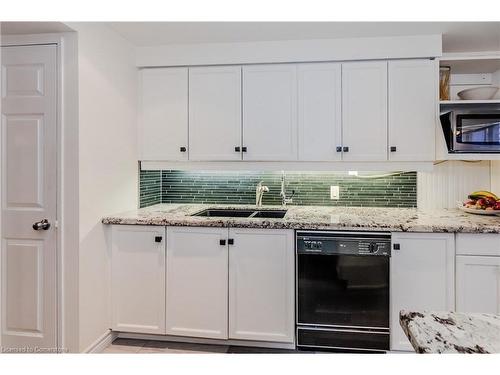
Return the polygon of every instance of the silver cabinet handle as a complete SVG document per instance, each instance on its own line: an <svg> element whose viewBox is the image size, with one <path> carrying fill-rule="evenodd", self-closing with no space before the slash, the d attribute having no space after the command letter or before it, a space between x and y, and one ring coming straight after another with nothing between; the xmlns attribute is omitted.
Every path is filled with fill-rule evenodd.
<svg viewBox="0 0 500 375"><path fill-rule="evenodd" d="M47 230L50 228L50 224L47 219L44 219L38 222L35 222L32 226L34 230Z"/></svg>

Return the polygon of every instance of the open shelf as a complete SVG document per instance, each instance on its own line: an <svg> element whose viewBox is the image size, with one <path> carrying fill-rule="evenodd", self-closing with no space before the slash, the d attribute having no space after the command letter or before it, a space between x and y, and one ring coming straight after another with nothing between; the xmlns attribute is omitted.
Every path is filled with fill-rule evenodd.
<svg viewBox="0 0 500 375"><path fill-rule="evenodd" d="M489 100L448 100L440 101L441 106L442 105L459 105L464 104L462 105L471 104L500 104L500 99L491 99Z"/></svg>
<svg viewBox="0 0 500 375"><path fill-rule="evenodd" d="M498 59L488 59L482 60L478 59L468 60L450 60L440 59L440 66L450 66L451 70L453 74L472 74L489 73L493 73L500 70L500 58Z"/></svg>
<svg viewBox="0 0 500 375"><path fill-rule="evenodd" d="M500 160L500 153L489 153L491 154L482 153L469 154L451 153L445 152L440 154L436 155L436 160L439 161L448 160L471 161L477 161Z"/></svg>

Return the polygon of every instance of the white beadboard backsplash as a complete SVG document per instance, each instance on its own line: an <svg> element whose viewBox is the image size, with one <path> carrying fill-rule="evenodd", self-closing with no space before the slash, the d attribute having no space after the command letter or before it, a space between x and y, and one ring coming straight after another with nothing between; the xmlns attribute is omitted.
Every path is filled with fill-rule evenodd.
<svg viewBox="0 0 500 375"><path fill-rule="evenodd" d="M472 192L478 190L494 190L492 187L492 180L497 181L500 179L499 173L490 167L490 161L469 162L457 161L448 161L435 165L433 172L418 172L417 177L417 207L423 209L455 208L458 201L462 201ZM500 187L500 183L493 185L494 188ZM500 166L495 169L500 173ZM495 192L500 194L500 189Z"/></svg>

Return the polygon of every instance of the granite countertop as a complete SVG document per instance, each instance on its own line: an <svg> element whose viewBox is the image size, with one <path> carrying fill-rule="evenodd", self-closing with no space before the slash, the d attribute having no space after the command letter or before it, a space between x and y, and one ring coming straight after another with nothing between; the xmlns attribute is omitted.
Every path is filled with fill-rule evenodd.
<svg viewBox="0 0 500 375"><path fill-rule="evenodd" d="M451 312L413 312L401 311L400 316L400 322L403 329L417 353L500 353L500 315L472 313L471 314Z"/></svg>
<svg viewBox="0 0 500 375"><path fill-rule="evenodd" d="M183 204L158 204L124 213L103 217L102 224L127 224L177 226L234 227L255 228L282 229L327 230L403 231L416 232L452 232L475 233L500 233L500 217L493 217L468 214L456 209L444 209L432 211L421 211L416 209L406 208L339 207L313 206L286 206L287 212L284 218L280 219L248 218L222 218L191 216L193 214L207 208L255 208L255 206L245 205L184 204ZM258 209L282 209L282 206L265 206Z"/></svg>

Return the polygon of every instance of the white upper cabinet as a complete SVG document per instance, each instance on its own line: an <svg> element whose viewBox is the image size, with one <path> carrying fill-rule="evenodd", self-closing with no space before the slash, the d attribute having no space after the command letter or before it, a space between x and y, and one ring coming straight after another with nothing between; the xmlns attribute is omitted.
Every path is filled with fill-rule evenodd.
<svg viewBox="0 0 500 375"><path fill-rule="evenodd" d="M438 104L438 66L436 61L427 59L369 61L251 65L178 68L148 68L140 70L141 80L140 90L141 106L139 119L140 161L266 161L270 162L295 161L414 162L429 162L435 160L435 134Z"/></svg>
<svg viewBox="0 0 500 375"><path fill-rule="evenodd" d="M229 339L239 339L293 343L295 322L294 315L294 230L248 229L230 228L228 237L235 242L229 245Z"/></svg>
<svg viewBox="0 0 500 375"><path fill-rule="evenodd" d="M455 252L454 235L449 233L392 233L392 245L399 245L400 250L392 250L390 269L391 317L390 327L391 331L391 350L412 350L411 346L399 323L399 314L401 310L410 310L421 311L425 310L440 311L447 311L454 310L454 293L455 277L454 256Z"/></svg>
<svg viewBox="0 0 500 375"><path fill-rule="evenodd" d="M241 160L241 66L223 66L221 67L207 67L189 68L189 160L210 161Z"/></svg>
<svg viewBox="0 0 500 375"><path fill-rule="evenodd" d="M387 161L387 61L370 61L368 62L351 62L342 64L342 114L343 160L352 161Z"/></svg>
<svg viewBox="0 0 500 375"><path fill-rule="evenodd" d="M132 225L114 225L112 229L111 279L112 283L112 328L117 331L158 334L165 334L165 227Z"/></svg>
<svg viewBox="0 0 500 375"><path fill-rule="evenodd" d="M437 117L438 79L438 66L435 60L419 60L388 61L388 84L389 100L388 104L389 112L388 120L389 126L389 161L433 161L435 157L435 133Z"/></svg>
<svg viewBox="0 0 500 375"><path fill-rule="evenodd" d="M178 227L167 227L167 267L166 271L167 275L166 308L166 333L171 335L223 339L228 338L228 249L227 242L228 228Z"/></svg>
<svg viewBox="0 0 500 375"><path fill-rule="evenodd" d="M297 160L297 95L296 64L274 64L270 65L243 66L243 159L257 161L284 161Z"/></svg>
<svg viewBox="0 0 500 375"><path fill-rule="evenodd" d="M297 70L298 78L298 154L299 161L337 161L341 159L341 152L337 152L337 147L341 147L341 64L335 63L316 63L312 64L298 64Z"/></svg>
<svg viewBox="0 0 500 375"><path fill-rule="evenodd" d="M140 69L140 107L139 120L140 160L150 161L161 160L183 161L188 159L188 68L158 68L153 69Z"/></svg>

